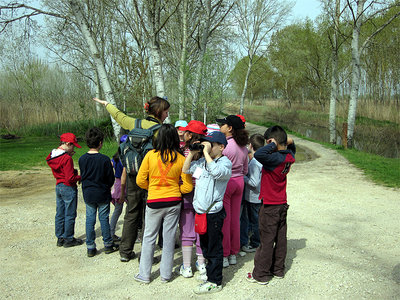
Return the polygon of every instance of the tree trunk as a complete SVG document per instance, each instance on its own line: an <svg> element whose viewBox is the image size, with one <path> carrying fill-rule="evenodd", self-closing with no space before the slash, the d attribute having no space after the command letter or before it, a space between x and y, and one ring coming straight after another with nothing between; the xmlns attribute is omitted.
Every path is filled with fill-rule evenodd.
<svg viewBox="0 0 400 300"><path fill-rule="evenodd" d="M116 105L111 85L108 79L107 73L105 69L104 64L101 58L100 53L95 42L95 40L92 35L86 20L84 16L79 3L75 0L69 0L69 4L74 15L78 26L82 33L89 47L90 52L94 61L99 77L100 82L103 90L106 101L114 105ZM111 117L112 124L114 132L114 135L117 141L119 136L120 131L120 127L118 123Z"/></svg>
<svg viewBox="0 0 400 300"><path fill-rule="evenodd" d="M338 35L338 31L340 11L340 0L336 0L335 9L334 29L332 45L332 68L331 89L330 102L329 121L330 143L336 144L336 103L338 96L338 40L337 42Z"/></svg>
<svg viewBox="0 0 400 300"><path fill-rule="evenodd" d="M186 85L185 87L186 79L186 74L187 52L187 16L188 4L188 0L183 0L183 16L182 25L183 29L182 44L182 50L181 54L179 74L178 87L178 95L179 115L179 119L184 119L184 108Z"/></svg>
<svg viewBox="0 0 400 300"><path fill-rule="evenodd" d="M251 55L249 55L249 58L248 67L244 83L244 85L241 97L239 114L243 115L244 106L246 91L247 93L248 81L249 77L251 72L253 56Z"/></svg>
<svg viewBox="0 0 400 300"><path fill-rule="evenodd" d="M205 24L203 29L201 41L200 46L199 65L197 69L196 79L195 86L195 96L192 103L191 120L196 119L197 115L197 104L200 100L201 88L201 84L204 62L205 55L206 53L206 49L210 31L211 13L211 0L207 0L205 6L206 7Z"/></svg>
<svg viewBox="0 0 400 300"><path fill-rule="evenodd" d="M353 28L351 48L352 50L352 75L349 106L348 115L348 130L347 134L348 138L348 148L352 148L354 145L354 139L353 141L354 134L356 114L358 95L359 88L360 84L360 78L361 74L360 61L359 38L363 11L365 2L365 0L360 0L357 4L357 14Z"/></svg>
<svg viewBox="0 0 400 300"><path fill-rule="evenodd" d="M95 72L96 76L96 98L100 99L101 97L101 88L99 76L97 71ZM100 117L102 109L101 104L100 104L96 102L96 113L97 117Z"/></svg>

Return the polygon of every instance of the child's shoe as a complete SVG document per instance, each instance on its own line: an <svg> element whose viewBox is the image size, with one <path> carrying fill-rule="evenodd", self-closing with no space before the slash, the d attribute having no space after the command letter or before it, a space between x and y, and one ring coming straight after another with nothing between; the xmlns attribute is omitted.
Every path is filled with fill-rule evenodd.
<svg viewBox="0 0 400 300"><path fill-rule="evenodd" d="M228 257L223 257L223 266L224 268L229 267L229 262Z"/></svg>
<svg viewBox="0 0 400 300"><path fill-rule="evenodd" d="M66 248L82 245L83 244L83 240L74 238L73 239L69 241L65 240L64 239L63 247Z"/></svg>
<svg viewBox="0 0 400 300"><path fill-rule="evenodd" d="M114 243L118 243L121 242L121 238L118 236L114 234L112 238Z"/></svg>
<svg viewBox="0 0 400 300"><path fill-rule="evenodd" d="M243 245L242 250L247 253L251 253L255 252L257 248L250 245L246 246L248 245L244 246Z"/></svg>
<svg viewBox="0 0 400 300"><path fill-rule="evenodd" d="M190 266L185 268L182 263L179 273L181 273L179 274L186 278L188 278L193 277L192 268Z"/></svg>
<svg viewBox="0 0 400 300"><path fill-rule="evenodd" d="M97 249L95 248L91 249L87 249L87 256L90 257L94 257L96 255L97 251Z"/></svg>
<svg viewBox="0 0 400 300"><path fill-rule="evenodd" d="M248 272L246 276L247 281L251 282L252 283L256 283L262 285L267 285L268 283L268 281L266 282L257 281L256 278L255 280L251 272Z"/></svg>
<svg viewBox="0 0 400 300"><path fill-rule="evenodd" d="M206 272L206 265L205 263L201 264L198 263L198 261L196 261L196 268L199 272L201 275L206 274L207 270Z"/></svg>
<svg viewBox="0 0 400 300"><path fill-rule="evenodd" d="M217 285L217 284L206 281L198 286L192 291L197 294L205 294L218 292L222 290L222 285Z"/></svg>
<svg viewBox="0 0 400 300"><path fill-rule="evenodd" d="M150 283L150 280L143 279L140 275L141 274L138 274L134 276L134 280L135 280L141 283L148 284Z"/></svg>
<svg viewBox="0 0 400 300"><path fill-rule="evenodd" d="M119 246L115 244L110 245L112 246L107 246L103 247L105 248L105 254L110 254L118 250L119 248Z"/></svg>
<svg viewBox="0 0 400 300"><path fill-rule="evenodd" d="M57 247L62 247L64 243L64 238L58 238L57 241Z"/></svg>
<svg viewBox="0 0 400 300"><path fill-rule="evenodd" d="M237 263L236 255L230 255L228 260L230 265L236 265Z"/></svg>

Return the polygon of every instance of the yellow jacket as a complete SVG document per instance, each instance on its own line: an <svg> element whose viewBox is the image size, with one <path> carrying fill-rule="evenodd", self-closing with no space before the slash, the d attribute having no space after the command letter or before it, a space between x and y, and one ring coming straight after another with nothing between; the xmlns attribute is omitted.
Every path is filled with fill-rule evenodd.
<svg viewBox="0 0 400 300"><path fill-rule="evenodd" d="M128 116L121 111L113 105L109 103L106 107L107 110L116 122L123 128L128 130L132 130L134 128L135 120L137 119ZM149 120L143 119L142 122L142 127L143 129L147 129L158 123ZM162 124L161 120L159 120L150 114L149 116L158 121L159 124ZM156 136L158 132L158 131L153 135Z"/></svg>
<svg viewBox="0 0 400 300"><path fill-rule="evenodd" d="M172 163L164 164L161 159L160 152L155 152L155 150L151 150L145 156L137 175L136 182L140 188L148 190L148 195L147 202L149 206L153 208L157 208L155 206L164 207L170 205L164 205L161 203L181 201L181 196L192 191L193 187L191 175L183 173L182 169L185 159L183 155L179 154L176 160ZM182 184L180 184L180 180L182 180ZM149 204L153 204L153 206L149 205Z"/></svg>

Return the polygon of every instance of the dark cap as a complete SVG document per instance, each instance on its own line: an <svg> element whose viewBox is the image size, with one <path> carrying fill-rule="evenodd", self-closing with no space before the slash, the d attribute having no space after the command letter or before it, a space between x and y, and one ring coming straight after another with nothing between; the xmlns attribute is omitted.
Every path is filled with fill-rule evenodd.
<svg viewBox="0 0 400 300"><path fill-rule="evenodd" d="M201 138L200 141L208 141L214 143L214 142L216 143L223 144L226 148L227 142L225 135L222 132L216 131L213 132L211 132L208 136L204 137Z"/></svg>
<svg viewBox="0 0 400 300"><path fill-rule="evenodd" d="M233 127L233 129L244 129L245 127L245 125L241 118L235 115L230 115L222 119L216 119L216 122L222 124L226 124L229 126Z"/></svg>

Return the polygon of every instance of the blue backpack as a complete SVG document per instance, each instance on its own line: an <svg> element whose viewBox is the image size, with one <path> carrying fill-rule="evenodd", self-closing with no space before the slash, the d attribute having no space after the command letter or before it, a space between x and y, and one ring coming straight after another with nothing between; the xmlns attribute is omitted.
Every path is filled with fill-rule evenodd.
<svg viewBox="0 0 400 300"><path fill-rule="evenodd" d="M136 175L138 172L143 159L149 150L153 149L152 141L154 134L161 126L160 124L156 124L151 127L147 129L141 128L142 119L136 119L135 121L134 128L127 134L127 138L125 142L121 143L118 150L119 152L120 159L124 167L126 168L127 174L132 175Z"/></svg>

